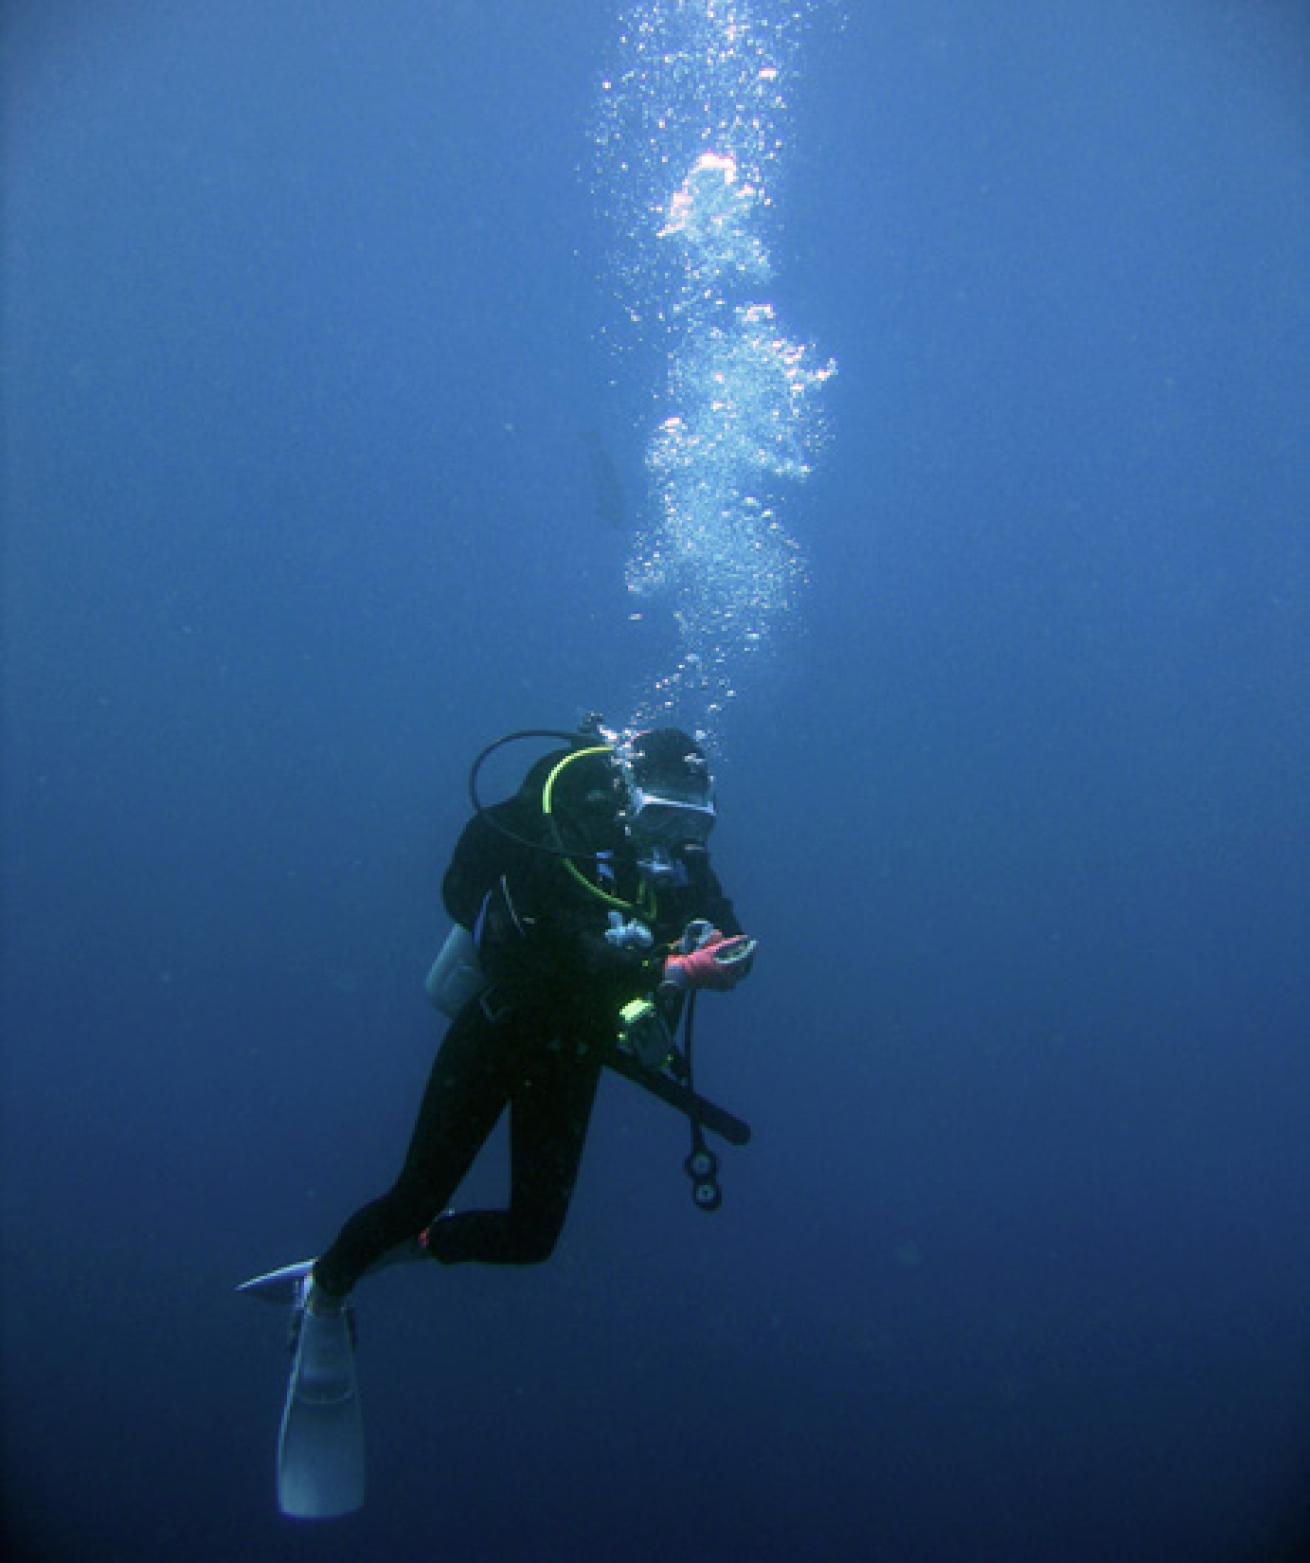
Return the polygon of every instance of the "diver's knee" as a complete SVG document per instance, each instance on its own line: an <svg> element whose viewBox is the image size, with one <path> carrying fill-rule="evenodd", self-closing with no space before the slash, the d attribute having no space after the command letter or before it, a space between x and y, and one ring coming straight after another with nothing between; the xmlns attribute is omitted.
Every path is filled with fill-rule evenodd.
<svg viewBox="0 0 1310 1563"><path fill-rule="evenodd" d="M552 1257L557 1241L557 1233L544 1236L537 1234L527 1234L515 1245L514 1262L526 1266L543 1264Z"/></svg>

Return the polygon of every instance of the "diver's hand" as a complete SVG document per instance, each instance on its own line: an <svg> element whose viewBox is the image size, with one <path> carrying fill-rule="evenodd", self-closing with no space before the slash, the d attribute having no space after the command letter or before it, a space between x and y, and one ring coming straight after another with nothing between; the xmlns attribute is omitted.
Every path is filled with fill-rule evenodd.
<svg viewBox="0 0 1310 1563"><path fill-rule="evenodd" d="M699 946L687 953L670 955L665 963L662 980L688 992L703 990L727 991L736 986L751 970L757 942L744 934L727 938L718 929L712 929Z"/></svg>

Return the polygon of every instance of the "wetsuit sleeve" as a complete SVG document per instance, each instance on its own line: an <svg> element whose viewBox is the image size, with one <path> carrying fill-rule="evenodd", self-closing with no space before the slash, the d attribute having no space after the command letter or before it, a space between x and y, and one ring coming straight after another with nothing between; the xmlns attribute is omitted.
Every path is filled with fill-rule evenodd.
<svg viewBox="0 0 1310 1563"><path fill-rule="evenodd" d="M499 843L495 831L478 815L466 825L460 836L443 879L442 898L446 912L454 921L466 927L472 927L486 892L499 874Z"/></svg>
<svg viewBox="0 0 1310 1563"><path fill-rule="evenodd" d="M449 917L467 927L473 927L488 893L504 877L521 884L531 877L538 855L529 844L542 839L542 793L547 777L569 751L560 750L541 757L531 768L514 796L488 807L469 821L459 838L442 883L443 902Z"/></svg>
<svg viewBox="0 0 1310 1563"><path fill-rule="evenodd" d="M493 806L467 823L458 840L443 880L442 897L446 912L455 921L467 927L474 926L487 894L504 875L518 881L529 871L534 854L530 847L518 843L490 822L487 816L491 816L517 835L532 839L530 833L535 827L535 816L516 798Z"/></svg>
<svg viewBox="0 0 1310 1563"><path fill-rule="evenodd" d="M725 935L730 937L739 935L745 932L731 901L724 892L716 877L711 869L709 876L713 886L710 902L711 910L706 914L713 925L719 928Z"/></svg>
<svg viewBox="0 0 1310 1563"><path fill-rule="evenodd" d="M732 937L745 932L730 901L707 857L693 875L692 885L684 894L686 899L681 910L687 921L697 918L705 919L727 936Z"/></svg>

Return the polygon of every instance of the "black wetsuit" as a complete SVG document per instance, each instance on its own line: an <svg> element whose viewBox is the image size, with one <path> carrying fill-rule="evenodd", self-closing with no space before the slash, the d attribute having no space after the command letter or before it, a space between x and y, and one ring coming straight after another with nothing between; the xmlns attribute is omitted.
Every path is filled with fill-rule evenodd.
<svg viewBox="0 0 1310 1563"><path fill-rule="evenodd" d="M427 1251L439 1261L528 1264L547 1259L560 1234L573 1190L606 1048L613 1044L623 1003L656 989L664 957L692 918L705 918L728 935L742 931L703 851L682 858L678 884L660 886L651 901L631 852L612 829L612 797L600 803L606 826L597 831L595 799L609 792L608 765L580 760L567 773L574 796L590 776L592 816L558 807L566 842L595 842L609 830L612 849L597 878L607 891L633 903L656 939L650 952L620 950L605 939L611 908L572 879L560 858L519 847L478 816L464 830L443 883L443 900L452 919L475 930L489 989L465 1005L448 1030L433 1065L403 1167L390 1191L357 1211L315 1266L315 1280L330 1293L347 1293L368 1267L396 1246L427 1230ZM507 1104L511 1114L511 1189L508 1209L443 1213ZM516 833L545 840L540 790L557 754L534 767L518 796L494 811ZM597 866L583 859L579 865L594 879Z"/></svg>

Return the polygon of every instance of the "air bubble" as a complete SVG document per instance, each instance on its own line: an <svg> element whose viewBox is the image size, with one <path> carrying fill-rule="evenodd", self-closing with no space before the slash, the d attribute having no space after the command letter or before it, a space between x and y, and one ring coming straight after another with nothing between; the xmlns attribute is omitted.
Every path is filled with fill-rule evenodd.
<svg viewBox="0 0 1310 1563"><path fill-rule="evenodd" d="M646 522L635 537L625 572L630 591L668 606L680 641L672 670L654 675L635 719L676 708L688 726L705 726L737 692L739 666L748 654L754 661L792 614L805 579L803 550L777 517L785 494L808 476L824 432L819 395L836 366L784 329L763 292L770 282L775 188L788 126L784 82L795 62L795 31L803 12L772 0L644 0L625 16L618 60L605 79L621 86L602 93L594 135L598 191L616 234L614 281L638 342L659 352L664 380L646 450L649 495Z"/></svg>

